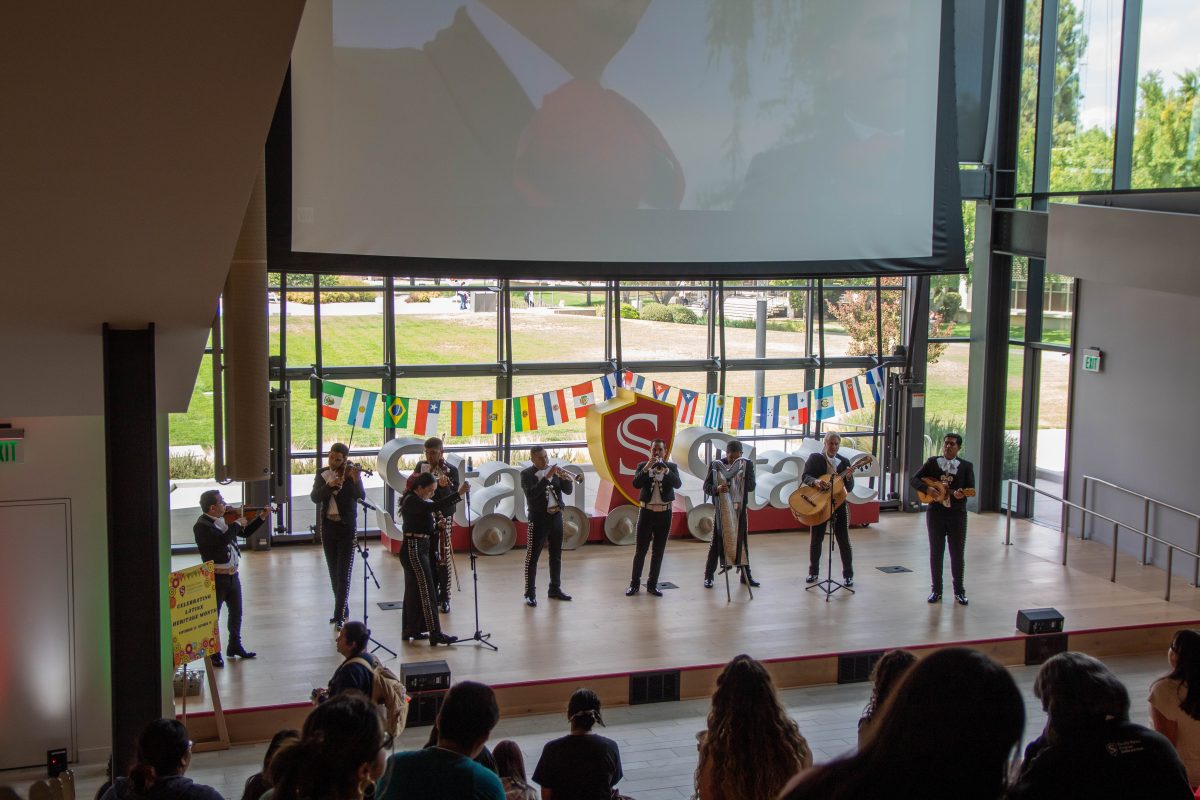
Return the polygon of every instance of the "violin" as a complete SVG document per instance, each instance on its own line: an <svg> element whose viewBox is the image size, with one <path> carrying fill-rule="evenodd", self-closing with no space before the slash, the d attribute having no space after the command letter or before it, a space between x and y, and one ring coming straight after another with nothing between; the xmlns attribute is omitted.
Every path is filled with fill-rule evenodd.
<svg viewBox="0 0 1200 800"><path fill-rule="evenodd" d="M244 520L252 518L264 510L275 513L277 509L273 506L269 505L264 507L253 507L244 505L236 508L227 506L223 516L224 519L227 524L240 523Z"/></svg>
<svg viewBox="0 0 1200 800"><path fill-rule="evenodd" d="M359 462L348 461L344 462L342 467L344 471L353 471L370 476L374 476L374 471L368 467L364 466Z"/></svg>

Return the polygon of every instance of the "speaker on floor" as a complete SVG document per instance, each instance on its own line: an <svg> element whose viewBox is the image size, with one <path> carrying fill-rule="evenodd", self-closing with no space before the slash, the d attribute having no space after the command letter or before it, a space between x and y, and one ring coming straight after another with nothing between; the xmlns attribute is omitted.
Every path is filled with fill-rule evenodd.
<svg viewBox="0 0 1200 800"><path fill-rule="evenodd" d="M1025 641L1025 665L1035 665L1042 664L1052 656L1068 651L1068 635L1063 633L1028 636Z"/></svg>
<svg viewBox="0 0 1200 800"><path fill-rule="evenodd" d="M1064 630L1064 616L1053 608L1030 608L1017 611L1016 628L1024 633L1034 635L1060 633Z"/></svg>

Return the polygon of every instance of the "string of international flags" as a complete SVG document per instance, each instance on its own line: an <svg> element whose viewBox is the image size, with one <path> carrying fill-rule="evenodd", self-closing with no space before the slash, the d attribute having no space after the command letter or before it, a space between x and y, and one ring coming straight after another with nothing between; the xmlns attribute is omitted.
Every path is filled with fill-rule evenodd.
<svg viewBox="0 0 1200 800"><path fill-rule="evenodd" d="M346 423L355 428L371 428L379 411L386 429L410 430L417 436L435 435L443 412L449 417L449 436L460 437L503 433L506 417L511 414L514 432L535 431L586 417L589 406L614 397L621 386L675 405L675 423L685 425L701 424L712 429L744 430L801 426L813 421L823 421L863 408L867 402L878 402L884 393L884 368L877 367L860 374L816 389L764 396L726 396L698 392L666 384L629 371L616 372L569 387L512 398L476 401L453 401L413 398L382 394L329 381L322 381L321 413L324 418L336 421L347 407Z"/></svg>

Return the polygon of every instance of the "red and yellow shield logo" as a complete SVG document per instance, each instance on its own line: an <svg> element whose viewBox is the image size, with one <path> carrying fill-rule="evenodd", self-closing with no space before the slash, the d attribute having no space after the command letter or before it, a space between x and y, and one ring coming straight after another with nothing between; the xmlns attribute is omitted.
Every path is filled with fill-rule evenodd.
<svg viewBox="0 0 1200 800"><path fill-rule="evenodd" d="M671 452L674 433L675 405L633 392L629 389L621 388L613 399L591 407L587 417L587 437L590 455L599 477L613 484L632 503L637 504L639 493L631 484L638 463L647 459L653 439L660 438L665 441L667 454Z"/></svg>

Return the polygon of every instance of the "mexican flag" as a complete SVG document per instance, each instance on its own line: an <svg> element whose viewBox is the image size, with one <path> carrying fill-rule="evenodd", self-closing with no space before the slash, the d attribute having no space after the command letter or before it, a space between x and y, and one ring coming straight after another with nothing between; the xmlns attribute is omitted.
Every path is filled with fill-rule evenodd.
<svg viewBox="0 0 1200 800"><path fill-rule="evenodd" d="M337 420L347 386L330 382L322 381L321 412L322 416L328 419Z"/></svg>

